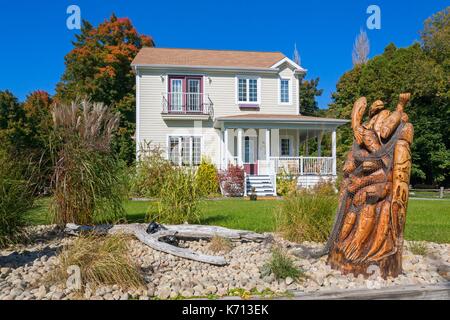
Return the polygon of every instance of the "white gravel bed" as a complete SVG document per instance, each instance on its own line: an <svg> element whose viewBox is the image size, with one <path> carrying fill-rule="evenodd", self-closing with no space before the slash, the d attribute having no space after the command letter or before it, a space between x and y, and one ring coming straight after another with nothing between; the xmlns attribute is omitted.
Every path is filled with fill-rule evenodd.
<svg viewBox="0 0 450 320"><path fill-rule="evenodd" d="M0 300L61 299L123 300L132 299L146 300L155 298L164 299L183 297L218 297L227 295L232 289L243 289L254 292L264 292L276 295L289 295L289 291L314 292L321 290L341 290L363 288L373 289L387 286L442 283L450 280L450 244L426 243L427 249L426 256L411 254L406 241L403 259L403 274L396 278L383 279L378 277L365 279L361 276L356 278L351 275L343 275L326 265L326 256L319 259L304 259L293 254L298 250L298 245L275 237L274 242L258 243L234 243L231 252L221 253L230 264L220 267L180 258L153 250L136 240L132 240L132 257L141 267L145 275L146 288L135 290L120 288L116 285L92 288L88 283L82 293L67 289L64 284L51 284L42 282L58 264L58 253L62 246L72 241L53 226L39 226L32 229L31 244L14 246L0 251ZM274 243L283 247L289 252L296 266L304 271L306 278L302 280L286 279L276 279L274 275L262 277L260 269L271 258L271 249ZM204 241L180 243L181 245L208 254L216 254L209 250L209 243ZM305 242L300 245L310 248L319 248L322 244Z"/></svg>

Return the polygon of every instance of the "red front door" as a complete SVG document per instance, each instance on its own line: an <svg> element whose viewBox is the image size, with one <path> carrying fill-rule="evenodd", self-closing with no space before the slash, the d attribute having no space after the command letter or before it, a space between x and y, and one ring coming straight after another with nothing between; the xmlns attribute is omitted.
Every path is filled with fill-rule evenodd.
<svg viewBox="0 0 450 320"><path fill-rule="evenodd" d="M258 175L258 164L256 163L245 163L244 165L244 169L247 174L250 175Z"/></svg>
<svg viewBox="0 0 450 320"><path fill-rule="evenodd" d="M256 150L257 142L256 137L250 137L246 136L244 140L244 169L247 174L252 175L257 175L258 173L257 156L256 157L257 152Z"/></svg>

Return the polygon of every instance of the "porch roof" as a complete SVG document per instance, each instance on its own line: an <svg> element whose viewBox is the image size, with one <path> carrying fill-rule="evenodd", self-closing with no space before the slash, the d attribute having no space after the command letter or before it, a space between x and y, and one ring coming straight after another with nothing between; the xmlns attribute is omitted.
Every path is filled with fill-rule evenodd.
<svg viewBox="0 0 450 320"><path fill-rule="evenodd" d="M350 120L343 119L325 118L299 115L281 114L261 114L245 114L217 117L214 122L214 127L223 129L230 128L266 128L303 129L301 128L310 129L316 129L329 130L350 122Z"/></svg>

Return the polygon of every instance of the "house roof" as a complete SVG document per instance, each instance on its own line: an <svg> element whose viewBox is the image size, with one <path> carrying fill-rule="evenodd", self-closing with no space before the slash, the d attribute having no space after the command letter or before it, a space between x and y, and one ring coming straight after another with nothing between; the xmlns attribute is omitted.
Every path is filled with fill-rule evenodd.
<svg viewBox="0 0 450 320"><path fill-rule="evenodd" d="M279 52L234 51L230 50L211 50L189 49L161 48L142 48L132 62L132 66L172 66L211 67L261 69L270 69L282 60L287 58L283 53Z"/></svg>
<svg viewBox="0 0 450 320"><path fill-rule="evenodd" d="M298 115L286 114L288 115L280 114L262 114L257 113L253 114L242 114L229 116L219 117L215 120L222 121L269 121L292 122L313 122L311 123L320 122L324 122L344 124L349 122L349 120L343 119L327 118Z"/></svg>

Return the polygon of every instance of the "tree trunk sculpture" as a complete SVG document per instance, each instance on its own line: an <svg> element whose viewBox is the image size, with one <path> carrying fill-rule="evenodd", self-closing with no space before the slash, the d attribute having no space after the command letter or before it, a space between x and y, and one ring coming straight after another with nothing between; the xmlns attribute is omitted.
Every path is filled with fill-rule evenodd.
<svg viewBox="0 0 450 320"><path fill-rule="evenodd" d="M355 102L352 113L352 126L354 137L354 144L343 167L344 179L340 187L339 206L334 227L327 245L328 253L328 263L331 267L345 273L368 276L378 269L380 275L384 278L388 276L397 277L402 271L402 257L403 237L408 199L408 190L411 166L411 155L410 148L413 138L413 127L403 109L411 96L407 92L400 95L396 110L392 112L385 109L382 101L378 100L370 106L368 122L361 124L367 105L366 97L362 97Z"/></svg>

